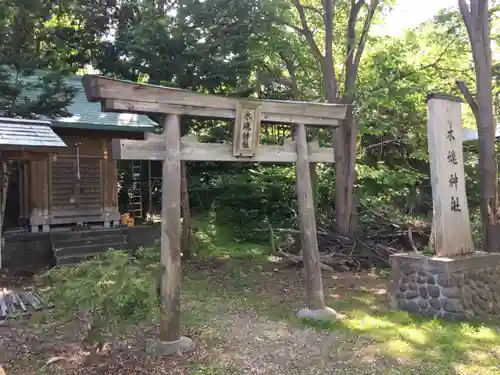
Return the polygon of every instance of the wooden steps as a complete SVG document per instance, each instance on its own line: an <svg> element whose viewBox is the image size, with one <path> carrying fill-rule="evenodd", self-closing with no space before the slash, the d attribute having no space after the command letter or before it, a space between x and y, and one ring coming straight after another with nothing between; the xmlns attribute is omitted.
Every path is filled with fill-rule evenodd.
<svg viewBox="0 0 500 375"><path fill-rule="evenodd" d="M52 246L57 266L68 266L77 264L96 256L104 253L109 249L123 250L128 248L128 242L126 233L121 228L112 228L114 229L76 231L60 232L52 233L51 238Z"/></svg>

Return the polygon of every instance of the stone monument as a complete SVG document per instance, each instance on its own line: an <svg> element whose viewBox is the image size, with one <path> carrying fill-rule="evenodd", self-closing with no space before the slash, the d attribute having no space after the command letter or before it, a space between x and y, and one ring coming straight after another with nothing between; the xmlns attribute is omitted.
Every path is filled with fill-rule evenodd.
<svg viewBox="0 0 500 375"><path fill-rule="evenodd" d="M433 202L433 244L436 256L429 256L419 253L405 253L391 255L391 278L389 286L389 302L391 307L395 309L453 320L461 320L475 316L500 315L500 254L475 251L472 241L465 185L465 175L463 162L461 111L461 101L457 98L439 94L433 94L428 97L428 144Z"/></svg>

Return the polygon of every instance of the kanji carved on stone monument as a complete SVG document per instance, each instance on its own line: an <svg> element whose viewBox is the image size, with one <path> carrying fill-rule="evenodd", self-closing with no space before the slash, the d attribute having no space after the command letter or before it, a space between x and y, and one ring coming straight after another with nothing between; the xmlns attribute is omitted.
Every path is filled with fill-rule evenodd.
<svg viewBox="0 0 500 375"><path fill-rule="evenodd" d="M472 242L468 208L465 187L465 175L463 162L462 139L461 104L454 98L439 94L429 96L428 107L428 131L429 159L431 170L431 179L433 198L433 245L438 256L446 256L466 254L470 253L474 250Z"/></svg>

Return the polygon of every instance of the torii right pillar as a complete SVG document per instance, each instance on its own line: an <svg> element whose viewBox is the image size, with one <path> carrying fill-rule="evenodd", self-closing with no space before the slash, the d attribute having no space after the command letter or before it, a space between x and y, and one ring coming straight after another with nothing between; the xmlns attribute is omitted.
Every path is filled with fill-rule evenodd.
<svg viewBox="0 0 500 375"><path fill-rule="evenodd" d="M391 256L391 277L388 293L390 307L393 309L456 321L478 316L500 315L500 254L475 251L472 241L465 183L462 142L461 99L441 94L431 94L428 98L428 144L433 204L433 237L431 242L435 255L431 256L420 253L400 253Z"/></svg>

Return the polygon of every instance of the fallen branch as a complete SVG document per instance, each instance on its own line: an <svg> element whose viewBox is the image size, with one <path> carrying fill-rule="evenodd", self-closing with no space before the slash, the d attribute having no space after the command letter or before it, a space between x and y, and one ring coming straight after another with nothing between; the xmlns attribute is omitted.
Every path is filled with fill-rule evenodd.
<svg viewBox="0 0 500 375"><path fill-rule="evenodd" d="M278 253L279 254L283 256L283 257L288 259L295 264L301 264L303 261L302 249L299 254L296 255L285 252L279 248ZM324 257L320 255L320 268L325 271L334 272L334 269L330 266L325 263L325 257Z"/></svg>
<svg viewBox="0 0 500 375"><path fill-rule="evenodd" d="M414 243L412 233L412 229L410 225L408 228L408 238L410 242L411 246L414 251L415 252L420 254L420 252L417 247L416 247Z"/></svg>

